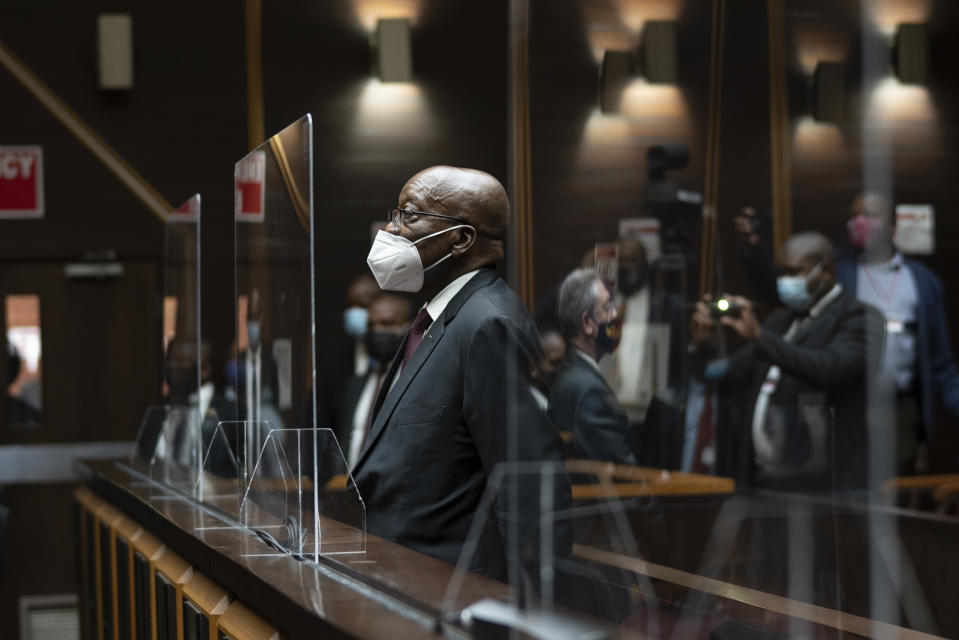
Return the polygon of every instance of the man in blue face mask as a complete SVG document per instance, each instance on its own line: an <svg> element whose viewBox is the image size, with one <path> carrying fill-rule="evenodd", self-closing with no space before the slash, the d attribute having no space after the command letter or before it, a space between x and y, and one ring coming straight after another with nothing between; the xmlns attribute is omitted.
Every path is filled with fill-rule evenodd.
<svg viewBox="0 0 959 640"><path fill-rule="evenodd" d="M747 298L727 296L732 308L739 311L719 319L748 343L719 365L714 362L705 368L705 378L722 382L731 418L717 436L717 472L736 477L740 483L777 489L806 491L866 489L869 483L866 398L881 356L884 332L879 312L847 295L835 279L831 244L819 233L800 233L786 240L777 256L779 296L787 308L773 312L761 326ZM692 335L701 356L709 352L716 331L716 320L705 302L700 302L691 322ZM737 401L729 393L730 389L742 392Z"/></svg>

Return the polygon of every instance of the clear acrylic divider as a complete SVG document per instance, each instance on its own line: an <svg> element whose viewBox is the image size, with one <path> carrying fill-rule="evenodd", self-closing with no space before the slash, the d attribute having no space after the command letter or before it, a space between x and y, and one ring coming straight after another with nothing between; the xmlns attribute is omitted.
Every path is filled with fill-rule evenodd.
<svg viewBox="0 0 959 640"><path fill-rule="evenodd" d="M145 463L149 465L156 455L163 433L164 427L170 407L166 405L155 405L146 408L136 439L136 444L130 458L131 463ZM165 445L161 452L165 451Z"/></svg>
<svg viewBox="0 0 959 640"><path fill-rule="evenodd" d="M255 456L249 456L249 451L257 451L251 445L249 434L268 432L272 427L267 423L249 423L242 421L224 421L218 423L212 432L204 429L202 472L196 479L194 494L198 500L218 510L233 520L239 520L240 501L247 487L254 467Z"/></svg>
<svg viewBox="0 0 959 640"><path fill-rule="evenodd" d="M631 603L641 591L639 579L631 572L618 567L602 566L580 556L580 545L572 543L586 535L596 546L623 557L638 558L636 539L608 474L586 474L578 480L596 484L600 498L589 504L570 505L567 498L571 480L562 462L501 463L494 468L442 604L443 618L446 622L461 625L478 635L504 628L536 638L612 638L619 623L629 612ZM469 602L461 593L468 572L480 557L500 547L505 556L510 594L507 599Z"/></svg>
<svg viewBox="0 0 959 640"><path fill-rule="evenodd" d="M197 409L193 407L164 405L149 407L143 419L131 459L134 464L147 466L147 473L152 482L162 484L179 492L192 495L196 482L199 465L198 457L201 448Z"/></svg>
<svg viewBox="0 0 959 640"><path fill-rule="evenodd" d="M195 194L166 216L164 227L163 264L163 333L161 337L164 353L164 401L168 406L148 408L143 422L135 456L149 463L149 475L152 480L184 493L192 493L200 468L202 456L201 413L205 416L209 408L201 406L204 382L202 374L204 359L208 357L200 341L200 234L200 194Z"/></svg>
<svg viewBox="0 0 959 640"><path fill-rule="evenodd" d="M277 550L304 559L315 561L322 555L356 554L365 552L366 513L364 505L352 481L345 458L331 429L281 429L267 430L246 485L239 500L239 522Z"/></svg>
<svg viewBox="0 0 959 640"><path fill-rule="evenodd" d="M236 386L237 418L253 422L268 422L275 427L300 426L312 421L314 406L314 364L313 334L314 328L312 186L312 124L310 116L306 115L267 140L235 164L235 282L236 362L238 373Z"/></svg>

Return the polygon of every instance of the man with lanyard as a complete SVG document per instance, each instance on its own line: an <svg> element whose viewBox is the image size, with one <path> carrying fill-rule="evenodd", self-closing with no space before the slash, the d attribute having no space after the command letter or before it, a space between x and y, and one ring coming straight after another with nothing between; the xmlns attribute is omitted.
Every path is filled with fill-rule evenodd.
<svg viewBox="0 0 959 640"><path fill-rule="evenodd" d="M882 311L886 325L886 347L882 363L879 393L874 402L895 398L895 407L884 407L889 412L876 411L876 416L895 415L895 459L888 461L894 464L897 476L924 471L928 464L920 453L920 441L931 440L933 432L933 398L937 397L952 416L959 417L959 373L954 360L944 312L943 286L937 276L923 264L900 254L893 243L895 219L890 201L878 193L862 193L853 200L848 225L849 243L853 251L837 259L837 278L852 295Z"/></svg>

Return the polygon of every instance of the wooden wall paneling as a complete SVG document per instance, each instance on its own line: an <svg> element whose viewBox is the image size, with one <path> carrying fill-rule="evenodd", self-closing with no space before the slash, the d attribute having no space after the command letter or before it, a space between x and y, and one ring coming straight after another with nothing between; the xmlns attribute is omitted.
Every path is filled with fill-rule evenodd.
<svg viewBox="0 0 959 640"><path fill-rule="evenodd" d="M725 0L714 0L712 4L712 22L709 64L709 91L706 156L706 169L700 257L699 295L716 292L717 267L716 244L717 234L718 182L721 142L721 117L723 78L723 55L725 50L726 4Z"/></svg>
<svg viewBox="0 0 959 640"><path fill-rule="evenodd" d="M45 108L102 163L158 218L162 220L173 207L93 129L68 105L64 102L11 51L0 42L0 64Z"/></svg>
<svg viewBox="0 0 959 640"><path fill-rule="evenodd" d="M509 98L510 120L510 138L509 187L512 203L512 220L509 242L509 281L521 298L531 310L535 304L534 273L531 181L529 44L530 0L510 0L509 71L510 85Z"/></svg>
<svg viewBox="0 0 959 640"><path fill-rule="evenodd" d="M262 9L260 0L245 0L246 62L247 124L247 131L248 149L253 150L265 140L263 112L262 39Z"/></svg>
<svg viewBox="0 0 959 640"><path fill-rule="evenodd" d="M612 2L596 0L582 0L576 3L531 2L530 35L531 168L534 220L535 289L539 297L557 285L595 242L616 239L619 218L641 216L646 182L645 152L651 145L672 142L684 143L689 148L690 162L686 169L669 173L668 179L686 188L700 191L704 190L708 80L708 62L711 4L696 2ZM638 46L640 22L650 19L676 19L679 81L676 86L648 85L638 77L626 91L622 114L605 116L598 111L599 61L605 48L624 50ZM694 237L690 250L698 255L699 237Z"/></svg>
<svg viewBox="0 0 959 640"><path fill-rule="evenodd" d="M724 38L721 131L722 144L718 164L717 250L716 259L722 263L726 290L733 293L750 293L746 274L737 255L737 237L731 220L743 205L752 205L762 212L770 212L772 208L770 153L769 66L768 24L765 0L738 0L726 4L726 33Z"/></svg>
<svg viewBox="0 0 959 640"><path fill-rule="evenodd" d="M370 224L385 220L386 210L394 205L404 182L419 170L440 163L484 169L507 184L507 2L453 3L431 0L411 4L413 83L383 84L372 78L366 16L360 15L364 3L336 2L323 4L322 10L315 4L301 0L263 5L263 60L266 136L310 111L314 116L314 196L317 290L317 358L324 358L329 342L342 335L342 313L347 284L355 276L370 273L365 261L371 244Z"/></svg>
<svg viewBox="0 0 959 640"><path fill-rule="evenodd" d="M117 570L118 590L118 616L117 633L120 638L136 638L137 623L136 576L134 558L134 541L145 533L140 525L122 515L115 526L118 572Z"/></svg>
<svg viewBox="0 0 959 640"><path fill-rule="evenodd" d="M768 55L769 73L770 153L771 159L773 235L773 246L778 247L792 234L791 172L789 135L789 115L787 110L786 87L786 58L784 29L783 0L767 0L769 54Z"/></svg>
<svg viewBox="0 0 959 640"><path fill-rule="evenodd" d="M202 574L195 573L192 577L183 587L184 600L194 604L203 615L208 626L209 638L213 640L217 639L217 626L219 618L225 613L230 603L230 599L228 593Z"/></svg>
<svg viewBox="0 0 959 640"><path fill-rule="evenodd" d="M77 541L79 550L77 558L79 583L77 587L80 609L80 632L81 638L93 638L95 627L95 617L92 613L94 605L95 589L91 588L93 565L91 560L92 550L92 537L88 522L93 519L92 506L97 497L85 486L77 487L73 494L76 511L78 515L74 534Z"/></svg>
<svg viewBox="0 0 959 640"><path fill-rule="evenodd" d="M27 0L10 0L0 10L0 39L169 201L179 201L197 191L205 193L204 204L211 209L232 210L232 195L226 186L232 178L232 161L244 151L243 9L225 1L206 3L201 7L185 2L165 3L161 9L142 2L129 7L134 20L135 87L127 92L108 92L97 88L95 47L97 10L63 2L48 3L40 14ZM159 222L5 71L0 74L0 97L7 106L0 131L6 143L41 144L45 149L46 216L43 220L5 221L0 243L6 257L76 256L89 249L113 248L121 254L160 255Z"/></svg>
<svg viewBox="0 0 959 640"><path fill-rule="evenodd" d="M183 591L184 587L194 575L193 567L181 557L166 548L153 563L155 580L154 585L162 585L164 590L172 588L172 592L166 593L157 590L154 594L154 600L156 604L158 637L163 635L160 630L165 628L167 633L177 638L183 638ZM166 613L166 621L159 619ZM173 625L174 629L169 629L169 624Z"/></svg>
<svg viewBox="0 0 959 640"><path fill-rule="evenodd" d="M156 564L166 550L164 544L152 534L145 532L133 541L134 551L139 554L147 562L146 575L141 576L143 580L137 582L137 597L141 604L141 610L146 609L149 617L146 627L148 640L157 640L157 620L155 580ZM142 630L144 625L138 625L138 630Z"/></svg>

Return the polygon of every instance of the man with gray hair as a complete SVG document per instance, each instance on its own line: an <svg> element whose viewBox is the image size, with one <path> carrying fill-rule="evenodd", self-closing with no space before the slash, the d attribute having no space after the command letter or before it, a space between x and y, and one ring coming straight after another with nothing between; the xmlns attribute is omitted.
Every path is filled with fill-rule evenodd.
<svg viewBox="0 0 959 640"><path fill-rule="evenodd" d="M550 396L548 412L556 427L573 435L573 456L577 458L608 461L623 464L636 464L630 445L630 427L627 415L599 370L598 361L617 347L621 328L616 322L617 313L609 292L594 269L577 269L567 276L560 288L558 306L560 328L569 348L557 374Z"/></svg>

